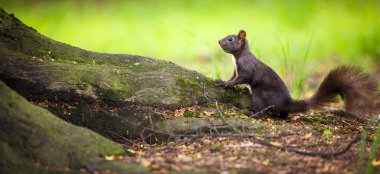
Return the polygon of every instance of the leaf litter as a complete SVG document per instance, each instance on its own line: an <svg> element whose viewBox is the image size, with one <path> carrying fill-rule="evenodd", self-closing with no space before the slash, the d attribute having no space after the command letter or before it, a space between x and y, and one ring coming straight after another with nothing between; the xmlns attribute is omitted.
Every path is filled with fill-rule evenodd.
<svg viewBox="0 0 380 174"><path fill-rule="evenodd" d="M134 155L124 156L120 161L136 163L140 164L151 169L153 173L173 173L186 171L216 173L333 173L353 173L362 170L363 166L359 166L359 143L354 144L349 150L341 155L331 158L325 158L318 156L308 156L268 146L261 142L264 141L271 145L281 147L292 148L296 148L302 151L325 152L334 152L343 149L353 139L354 135L360 135L366 125L354 119L338 116L328 112L310 111L311 112L291 115L289 119L279 119L271 118L251 121L256 122L261 122L272 126L268 129L263 129L258 135L257 131L244 132L244 134L251 134L258 137L257 139L247 136L230 136L225 134L220 136L216 135L203 135L192 137L183 137L174 139L168 142L152 144L148 144L141 141L136 141L128 150ZM196 113L201 109L198 107L193 108L183 108L172 113L174 117L182 117L186 110ZM373 160L372 164L376 171L380 172L379 161ZM368 127L370 131L374 131L377 125L373 125ZM366 142L366 152L370 150L370 142ZM232 111L238 118L240 113ZM380 159L380 155L378 153L375 159ZM286 128L279 129L281 126ZM292 129L286 129L287 126Z"/></svg>
<svg viewBox="0 0 380 174"><path fill-rule="evenodd" d="M142 141L134 140L132 145L128 144L122 144L129 155L106 156L104 160L113 160L136 163L151 169L153 173L180 173L187 171L213 173L310 173L352 173L364 171L368 163L374 167L375 173L380 171L380 153L376 152L374 160L360 165L359 156L359 143L354 144L349 150L341 155L331 158L325 158L317 156L309 156L299 154L275 147L281 147L291 149L297 149L301 151L324 152L335 152L345 148L355 135L360 135L366 127L371 134L376 128L376 124L368 125L352 118L344 117L328 112L313 111L291 115L289 119L283 119L269 118L257 120L245 116L236 107L220 105L223 115L214 107L191 106L175 110L169 110L153 108L150 110L167 119L174 119L180 117L208 117L216 119L233 118L245 120L255 124L259 123L269 125L261 130L246 130L243 134L253 136L235 136L241 133L232 134L188 136L179 137L167 142L148 144ZM66 114L70 115L70 109L75 108L77 104L59 103L46 101L32 102L42 107L51 105L63 107ZM371 142L365 142L364 160L368 160L368 153L371 147ZM117 114L121 108L110 108L109 112ZM369 139L374 140L375 138L372 134ZM136 110L144 106L136 106ZM141 108L141 110L146 110L147 108Z"/></svg>

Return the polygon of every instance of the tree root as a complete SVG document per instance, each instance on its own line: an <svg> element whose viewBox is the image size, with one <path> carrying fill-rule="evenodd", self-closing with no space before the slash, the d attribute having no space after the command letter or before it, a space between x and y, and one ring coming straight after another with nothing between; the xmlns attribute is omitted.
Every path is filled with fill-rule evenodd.
<svg viewBox="0 0 380 174"><path fill-rule="evenodd" d="M346 146L346 147L339 151L333 152L324 152L308 151L298 150L300 149L286 147L282 146L278 146L256 138L257 142L258 140L260 144L270 147L272 147L280 149L284 151L293 152L301 155L310 156L319 156L323 158L332 158L336 157L345 153L349 150L351 149L351 147L361 139L361 137L360 135L356 135Z"/></svg>
<svg viewBox="0 0 380 174"><path fill-rule="evenodd" d="M333 114L342 116L351 118L356 119L356 120L362 122L360 123L365 123L369 120L365 118L364 118L352 113L342 110L332 110L328 111L328 112Z"/></svg>

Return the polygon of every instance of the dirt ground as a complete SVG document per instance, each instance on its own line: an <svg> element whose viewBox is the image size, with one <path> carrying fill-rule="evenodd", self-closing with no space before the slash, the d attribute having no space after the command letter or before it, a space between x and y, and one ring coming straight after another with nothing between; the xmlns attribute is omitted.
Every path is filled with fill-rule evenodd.
<svg viewBox="0 0 380 174"><path fill-rule="evenodd" d="M379 124L377 119L371 119L366 121L347 115L334 113L327 111L310 111L306 113L293 114L287 119L272 118L258 119L249 118L234 107L223 105L216 106L212 105L205 107L196 106L183 108L172 111L168 110L156 110L156 115L161 115L167 119L174 119L178 117L200 117L212 119L220 119L224 117L229 119L244 120L260 126L252 129L244 129L240 128L233 131L219 131L217 126L214 131L204 134L196 134L180 135L167 141L154 144L146 143L140 140L128 140L121 144L129 154L122 156L106 156L106 160L117 160L129 163L136 163L151 169L152 173L182 173L186 172L217 173L231 174L236 173L279 173L283 174L290 173L365 173L370 170L374 173L380 173L380 160L379 145L372 147L377 138L373 135ZM33 103L45 107L54 103L40 102ZM337 104L327 110L340 109L341 105ZM363 132L366 132L366 138L362 138ZM223 112L223 117L219 113Z"/></svg>
<svg viewBox="0 0 380 174"><path fill-rule="evenodd" d="M226 118L247 121L258 127L245 129L240 127L234 131L223 131L225 125L219 131L217 126L213 132L193 134L180 135L165 142L151 144L138 140L127 140L121 144L129 155L117 156L106 156L106 160L115 160L139 164L148 168L154 173L182 173L186 172L217 173L229 174L238 173L278 173L282 174L291 173L380 173L380 146L376 143L379 139L374 135L379 124L378 118L366 120L348 115L330 112L331 110L342 108L342 102L325 109L330 111L312 111L290 115L287 119L272 118L256 119L250 118L241 113L239 109L228 105L217 105L210 103L210 105L188 107L175 110L160 110L153 107L152 112L167 119L174 119L178 117L200 117L210 119L221 119ZM70 103L32 102L44 108L70 105ZM122 108L114 108L113 110L122 110ZM71 107L63 107L68 109Z"/></svg>
<svg viewBox="0 0 380 174"><path fill-rule="evenodd" d="M250 119L254 123L264 123L269 125L264 128L227 134L182 136L167 143L155 144L149 144L139 141L134 142L132 146L125 147L132 156L112 157L112 160L120 160L137 163L152 169L153 173L169 173L178 171L182 172L187 170L192 171L210 173L332 173L364 173L367 169L368 165L372 165L374 173L380 172L380 164L377 164L380 159L380 154L375 155L374 160L368 161L368 155L371 148L371 141L359 138L364 130L368 130L369 137L373 139L371 135L376 127L377 123L363 123L359 120L330 113L331 112L318 112L312 111L308 113L292 115L289 119L276 119L270 118L258 120ZM334 156L331 154L342 150L342 154ZM321 153L325 153L326 157L321 157ZM298 154L304 152L312 154ZM347 151L343 151L347 147L349 147ZM353 142L356 137L358 141ZM348 145L352 143L352 148Z"/></svg>

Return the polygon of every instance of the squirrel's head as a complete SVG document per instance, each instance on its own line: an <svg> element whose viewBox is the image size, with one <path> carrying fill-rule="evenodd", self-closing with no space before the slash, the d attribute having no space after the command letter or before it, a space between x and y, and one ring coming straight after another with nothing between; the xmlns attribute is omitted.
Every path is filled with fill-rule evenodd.
<svg viewBox="0 0 380 174"><path fill-rule="evenodd" d="M240 52L244 47L246 40L246 33L244 30L240 30L238 34L236 35L229 35L220 40L219 39L219 43L221 47L225 52L233 54L236 53Z"/></svg>

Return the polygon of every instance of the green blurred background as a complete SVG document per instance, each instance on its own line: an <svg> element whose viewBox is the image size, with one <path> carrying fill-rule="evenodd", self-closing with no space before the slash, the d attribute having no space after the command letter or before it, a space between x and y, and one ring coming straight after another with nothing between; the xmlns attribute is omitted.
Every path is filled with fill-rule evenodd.
<svg viewBox="0 0 380 174"><path fill-rule="evenodd" d="M228 34L236 33L241 29L246 29L252 52L270 66L284 78L288 86L295 95L299 96L304 88L306 80L321 79L314 74L325 74L332 68L340 64L349 64L361 66L375 74L380 68L380 0L361 1L341 0L332 1L282 0L234 0L138 0L134 1L118 0L107 1L95 0L2 0L0 6L9 13L13 13L21 20L41 33L56 40L89 50L100 52L134 54L168 60L190 69L198 71L209 77L227 79L232 73L233 67L230 55L222 52L218 45L218 40ZM312 88L314 83L306 83Z"/></svg>

